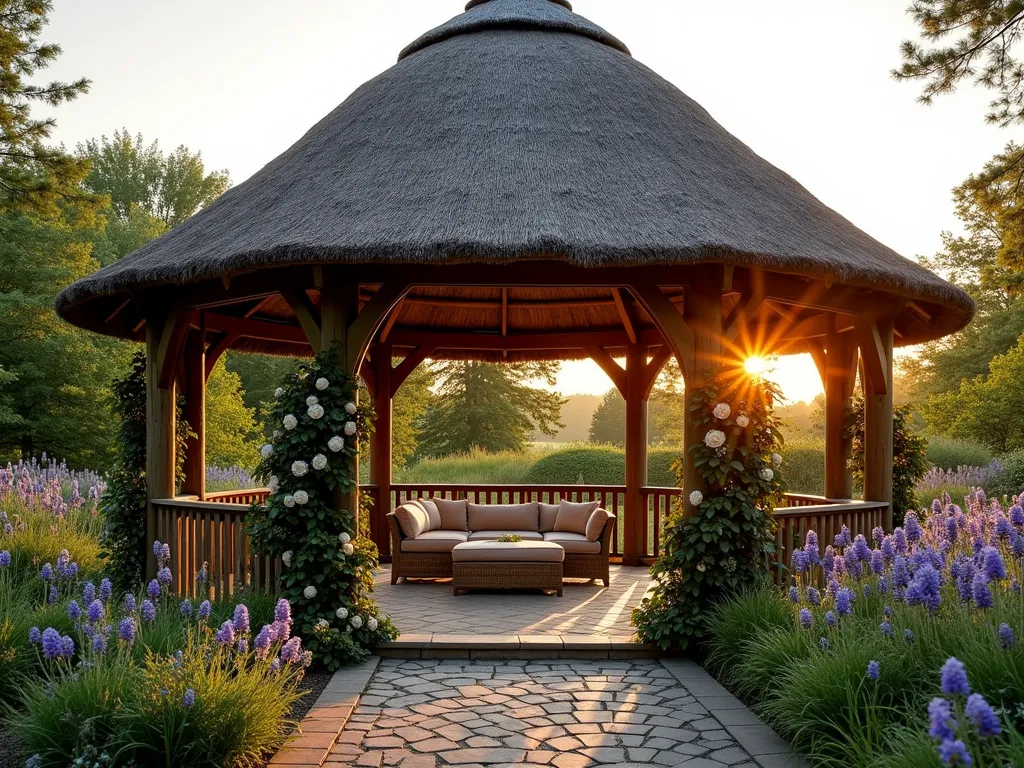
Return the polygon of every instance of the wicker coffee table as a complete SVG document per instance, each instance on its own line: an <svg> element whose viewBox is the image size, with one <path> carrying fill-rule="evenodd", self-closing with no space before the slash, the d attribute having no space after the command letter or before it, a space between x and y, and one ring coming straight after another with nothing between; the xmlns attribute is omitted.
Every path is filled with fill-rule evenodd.
<svg viewBox="0 0 1024 768"><path fill-rule="evenodd" d="M452 552L453 568L453 593L458 596L462 590L475 589L531 589L552 590L562 597L562 582L564 550L560 545L551 542L537 541L502 542L491 540L463 542L455 546Z"/></svg>

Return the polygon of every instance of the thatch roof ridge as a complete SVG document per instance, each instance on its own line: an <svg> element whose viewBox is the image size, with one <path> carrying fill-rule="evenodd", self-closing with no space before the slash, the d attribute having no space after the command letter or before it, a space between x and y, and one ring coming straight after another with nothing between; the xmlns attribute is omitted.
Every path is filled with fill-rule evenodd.
<svg viewBox="0 0 1024 768"><path fill-rule="evenodd" d="M625 44L599 26L572 11L568 3L563 5L556 0L486 0L480 3L468 3L466 12L427 32L400 52L399 61L430 45L450 38L456 35L476 32L487 29L516 28L539 29L577 34L596 40L629 55L630 51Z"/></svg>
<svg viewBox="0 0 1024 768"><path fill-rule="evenodd" d="M730 134L701 107L660 76L616 48L572 31L499 26L444 38L418 50L361 87L280 156L187 221L132 254L67 288L57 299L58 312L79 318L89 311L84 304L69 314L69 307L101 297L161 285L180 285L272 266L339 263L500 263L555 259L580 266L681 265L715 261L802 274L879 289L948 306L948 316L934 318L936 336L963 327L974 310L967 294L871 238ZM490 0L464 15L520 4L575 16L550 0Z"/></svg>

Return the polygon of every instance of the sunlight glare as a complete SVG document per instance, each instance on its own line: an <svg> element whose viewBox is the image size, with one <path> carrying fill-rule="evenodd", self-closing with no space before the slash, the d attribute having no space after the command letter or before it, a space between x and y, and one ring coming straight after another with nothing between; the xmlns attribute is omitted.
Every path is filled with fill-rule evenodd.
<svg viewBox="0 0 1024 768"><path fill-rule="evenodd" d="M749 375L754 376L759 376L763 375L769 371L771 366L768 360L762 356L754 355L747 358L744 363L744 368Z"/></svg>

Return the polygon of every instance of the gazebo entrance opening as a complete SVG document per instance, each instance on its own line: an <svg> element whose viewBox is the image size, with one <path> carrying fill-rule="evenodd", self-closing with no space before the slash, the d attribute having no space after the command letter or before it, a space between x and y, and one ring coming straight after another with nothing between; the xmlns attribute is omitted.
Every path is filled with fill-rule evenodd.
<svg viewBox="0 0 1024 768"><path fill-rule="evenodd" d="M893 336L912 333L914 310L897 319L856 314L856 308L884 305L884 298L868 290L714 264L674 269L671 283L643 269L582 269L544 262L511 266L390 269L372 281L347 282L355 270L316 268L209 285L205 296L169 313L159 337L148 333L152 381L151 402L167 401L183 391L187 418L197 436L186 447L186 479L177 498L173 488L158 489L159 465L173 465L173 423L150 421L153 471L151 537L171 541L197 565L208 561L229 590L236 581L271 578L277 565L248 552L242 528L243 505L266 497L266 490L205 493L204 382L217 357L227 348L307 357L330 342L343 346L351 369L364 380L378 417L370 448L370 484L360 489L370 497L370 534L387 561L390 543L384 515L408 498L439 495L485 503L597 499L619 519L611 547L614 560L635 566L657 556L662 523L681 490L647 486L646 401L665 362L674 355L690 390L722 368L742 368L749 358L808 351L814 356L824 381L827 401L826 497L790 494L788 508L778 511L780 560L808 529L837 530L844 524L864 534L890 520L887 469L891 474L891 357ZM626 483L621 486L514 486L393 483L391 468L391 400L410 373L427 358L508 361L591 358L605 371L626 402ZM866 501L851 501L850 444L843 431L859 364L868 395ZM688 429L681 457L695 438ZM686 492L701 487L695 480L686 484Z"/></svg>

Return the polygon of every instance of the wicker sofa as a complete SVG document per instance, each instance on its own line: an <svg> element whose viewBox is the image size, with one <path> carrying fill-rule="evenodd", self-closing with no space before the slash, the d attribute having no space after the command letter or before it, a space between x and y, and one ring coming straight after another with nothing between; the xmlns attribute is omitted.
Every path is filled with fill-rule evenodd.
<svg viewBox="0 0 1024 768"><path fill-rule="evenodd" d="M565 551L563 578L600 579L605 586L609 586L609 555L615 516L598 506L597 502L546 504L539 502L511 505L472 504L466 501L435 497L407 501L387 515L391 538L392 562L392 583L397 585L399 578L449 578L453 572L452 550L457 544L468 541L493 540L505 534L517 534L524 540L557 542Z"/></svg>

